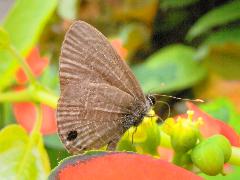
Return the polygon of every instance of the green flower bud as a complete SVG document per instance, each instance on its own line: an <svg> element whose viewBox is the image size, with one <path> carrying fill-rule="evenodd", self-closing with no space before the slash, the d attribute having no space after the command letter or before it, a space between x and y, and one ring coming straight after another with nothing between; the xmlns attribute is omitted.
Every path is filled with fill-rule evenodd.
<svg viewBox="0 0 240 180"><path fill-rule="evenodd" d="M218 174L222 172L224 163L224 155L223 151L219 145L217 144L219 143L213 143L212 139L206 139L200 143L192 150L191 154L191 158L193 162L200 170L208 175L212 175L213 176Z"/></svg>
<svg viewBox="0 0 240 180"><path fill-rule="evenodd" d="M208 141L212 141L210 142L214 143L219 146L222 151L224 155L224 163L228 162L231 156L232 150L231 145L227 138L225 136L221 135L215 135L213 136L209 138L208 137Z"/></svg>
<svg viewBox="0 0 240 180"><path fill-rule="evenodd" d="M183 118L178 118L177 122L172 128L171 135L170 133L171 138L171 142L172 146L175 151L180 153L184 153L188 151L193 148L196 144L199 136L199 132L198 125L197 123L192 121L193 112L192 111L188 111L188 117L187 119Z"/></svg>
<svg viewBox="0 0 240 180"><path fill-rule="evenodd" d="M182 124L178 124L173 128L171 138L171 142L173 149L177 152L186 152L193 148L195 146L198 139L198 134L199 136L198 130L197 128L189 124L190 125L185 126Z"/></svg>

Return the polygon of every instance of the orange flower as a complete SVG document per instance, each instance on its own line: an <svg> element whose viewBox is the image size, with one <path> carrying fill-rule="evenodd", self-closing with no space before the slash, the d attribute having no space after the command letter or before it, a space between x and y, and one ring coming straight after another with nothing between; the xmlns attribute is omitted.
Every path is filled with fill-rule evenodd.
<svg viewBox="0 0 240 180"><path fill-rule="evenodd" d="M13 103L13 112L15 116L17 122L20 124L29 132L31 131L33 127L37 117L36 105L34 103L28 102L21 102L19 103ZM41 104L41 108L43 121L42 122L41 133L45 135L46 134L51 134L56 133L57 129L56 122L55 110L47 105ZM32 50L26 59L26 61L35 76L39 76L42 74L44 70L47 66L49 62L48 58L44 58L40 57L39 51L36 47L32 49ZM23 84L27 82L29 80L28 79L24 72L20 67L16 74L16 79L19 84ZM16 91L22 90L26 87L23 86L15 88Z"/></svg>
<svg viewBox="0 0 240 180"><path fill-rule="evenodd" d="M82 177L85 179L112 180L134 179L141 180L170 180L183 180L187 179L196 180L201 180L202 178L187 170L162 160L156 159L149 156L132 153L118 153L101 153L90 155L80 155L71 157L67 159L58 167L51 173L50 179L54 179L65 180L69 179L73 180L78 179Z"/></svg>
<svg viewBox="0 0 240 180"><path fill-rule="evenodd" d="M123 60L124 59L127 57L127 53L128 53L126 48L123 47L123 43L121 39L117 38L113 39L112 38L111 43L112 45L117 52Z"/></svg>
<svg viewBox="0 0 240 180"><path fill-rule="evenodd" d="M23 102L21 103L14 103L13 106L13 111L17 121L20 124L29 132L33 129L35 121L36 121L37 117L37 112L36 107L33 103L27 102ZM47 134L51 134L56 133L57 129L55 117L55 111L51 108L45 105L41 104L42 117L43 119L41 129L41 133L45 135Z"/></svg>
<svg viewBox="0 0 240 180"><path fill-rule="evenodd" d="M37 77L41 75L44 70L48 65L49 61L48 58L44 57L40 57L39 49L36 47L32 49L30 53L26 59L26 61L32 71L33 74ZM16 80L19 84L23 84L27 82L28 81L27 77L22 68L19 68L16 73Z"/></svg>

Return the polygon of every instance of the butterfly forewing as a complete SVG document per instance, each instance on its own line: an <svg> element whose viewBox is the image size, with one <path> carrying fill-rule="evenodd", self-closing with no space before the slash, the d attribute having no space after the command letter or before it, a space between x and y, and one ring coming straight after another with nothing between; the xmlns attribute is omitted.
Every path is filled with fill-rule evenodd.
<svg viewBox="0 0 240 180"><path fill-rule="evenodd" d="M66 34L65 39L63 43L62 48L60 59L60 77L61 89L64 88L67 83L75 81L76 83L80 83L84 79L94 80L95 76L101 76L102 80L106 81L112 85L117 87L130 94L139 98L144 98L143 94L138 83L136 79L129 68L116 52L106 38L97 30L93 27L86 23L81 21L77 21L71 26L69 30Z"/></svg>
<svg viewBox="0 0 240 180"><path fill-rule="evenodd" d="M74 153L78 153L86 149L99 148L109 143L115 143L121 136L125 130L122 126L124 122L125 114L129 113L129 106L132 106L137 99L143 107L146 104L144 95L137 81L128 67L115 51L105 37L98 31L87 23L80 21L76 21L70 28L65 37L62 47L60 59L60 85L61 93L58 105L57 116L58 131L62 141L70 152Z"/></svg>

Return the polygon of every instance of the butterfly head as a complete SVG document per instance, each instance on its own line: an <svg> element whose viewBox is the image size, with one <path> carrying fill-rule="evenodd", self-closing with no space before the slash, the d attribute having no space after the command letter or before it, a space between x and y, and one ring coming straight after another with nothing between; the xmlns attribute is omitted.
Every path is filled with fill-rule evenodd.
<svg viewBox="0 0 240 180"><path fill-rule="evenodd" d="M147 97L146 98L150 106L154 106L156 102L156 100L155 96L154 96L150 94L145 96Z"/></svg>

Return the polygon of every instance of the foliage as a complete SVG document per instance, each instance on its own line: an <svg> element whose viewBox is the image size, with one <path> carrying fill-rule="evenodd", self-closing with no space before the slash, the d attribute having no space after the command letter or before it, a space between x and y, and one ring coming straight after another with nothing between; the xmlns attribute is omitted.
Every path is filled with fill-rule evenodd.
<svg viewBox="0 0 240 180"><path fill-rule="evenodd" d="M240 108L240 53L240 21L239 0L210 2L195 0L165 0L137 1L131 0L102 1L58 0L44 1L17 0L10 2L0 1L0 9L11 6L6 15L0 12L0 142L0 151L1 177L7 179L45 179L53 168L52 174L56 172L63 167L66 176L81 172L71 167L70 161L75 158L76 162L81 162L74 168L85 168L86 172L91 172L95 168L102 168L99 177L111 171L114 178L121 177L120 164L133 163L124 169L130 177L144 178L147 172L153 172L145 178L158 177L181 179L191 176L196 179L203 177L207 179L236 179L240 173L240 140L239 136ZM89 151L82 155L74 156L69 155L58 138L55 114L59 93L58 70L58 59L64 34L74 19L82 19L93 25L105 34L122 58L128 62L141 85L145 93L162 93L189 98L203 99L207 103L202 103L197 106L189 102L185 105L177 102L176 98L166 97L159 99L155 107L137 128L132 127L124 134L117 146L117 151L130 151L136 153L114 153ZM145 154L168 161L166 162L145 156ZM164 107L167 102L171 109L171 118L169 116L169 109ZM161 121L166 113L168 117L164 122ZM108 162L115 167L110 171ZM64 160L57 166L59 161L68 156L71 156ZM82 167L83 160L88 166ZM93 161L89 161L88 157L93 157ZM98 167L99 162L105 164ZM119 156L125 160L119 161ZM186 114L186 108L190 110Z"/></svg>

